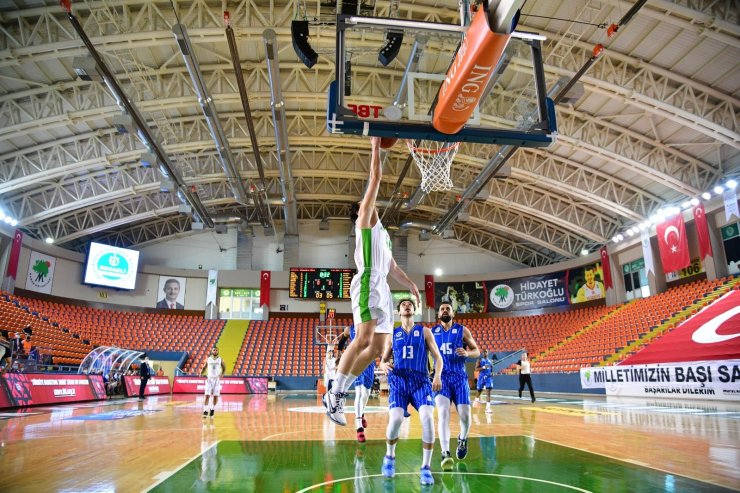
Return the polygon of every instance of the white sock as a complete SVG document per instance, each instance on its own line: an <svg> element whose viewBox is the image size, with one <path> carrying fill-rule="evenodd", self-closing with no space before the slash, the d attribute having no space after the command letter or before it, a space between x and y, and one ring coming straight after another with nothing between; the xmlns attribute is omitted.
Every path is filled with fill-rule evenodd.
<svg viewBox="0 0 740 493"><path fill-rule="evenodd" d="M391 457L395 457L395 451L397 443L398 442L391 444L387 442L387 450L386 455Z"/></svg>
<svg viewBox="0 0 740 493"><path fill-rule="evenodd" d="M215 403L211 402L210 406L210 410L213 411L215 408L216 403L215 405Z"/></svg>
<svg viewBox="0 0 740 493"><path fill-rule="evenodd" d="M203 411L205 412L208 411L209 405L209 404L204 403L203 407Z"/></svg>
<svg viewBox="0 0 740 493"><path fill-rule="evenodd" d="M345 393L351 388L358 376L350 373L347 376L341 391Z"/></svg>
<svg viewBox="0 0 740 493"><path fill-rule="evenodd" d="M336 376L332 385L332 393L336 394L337 393L343 392L343 387L347 379L347 375L337 372Z"/></svg>
<svg viewBox="0 0 740 493"><path fill-rule="evenodd" d="M457 408L460 419L460 427L461 429L459 437L463 439L467 438L470 428L470 405L458 405Z"/></svg>
<svg viewBox="0 0 740 493"><path fill-rule="evenodd" d="M433 452L433 449L431 449L423 448L423 456L422 467L429 466L430 466Z"/></svg>

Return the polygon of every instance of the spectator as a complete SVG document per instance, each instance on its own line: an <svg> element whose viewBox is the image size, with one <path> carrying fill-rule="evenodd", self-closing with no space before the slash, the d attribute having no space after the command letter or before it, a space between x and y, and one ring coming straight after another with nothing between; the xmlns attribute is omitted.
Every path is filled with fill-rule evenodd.
<svg viewBox="0 0 740 493"><path fill-rule="evenodd" d="M1 365L4 359L5 363L0 371L0 375L5 373L11 368L12 364L12 359L11 342L8 338L8 334L7 331L0 331L0 363Z"/></svg>
<svg viewBox="0 0 740 493"><path fill-rule="evenodd" d="M158 371L157 369L156 376L158 377L162 377L164 376L164 372L162 367L160 364Z"/></svg>

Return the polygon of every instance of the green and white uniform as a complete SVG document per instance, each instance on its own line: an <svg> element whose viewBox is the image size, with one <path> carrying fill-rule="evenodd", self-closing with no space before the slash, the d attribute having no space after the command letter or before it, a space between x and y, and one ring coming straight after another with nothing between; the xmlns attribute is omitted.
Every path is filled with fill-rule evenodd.
<svg viewBox="0 0 740 493"><path fill-rule="evenodd" d="M358 271L351 282L350 293L352 302L353 318L355 326L371 320L377 320L376 333L391 333L393 328L394 311L393 302L387 278L392 262L392 250L390 237L379 220L374 227L365 229L356 228L356 246L354 258Z"/></svg>

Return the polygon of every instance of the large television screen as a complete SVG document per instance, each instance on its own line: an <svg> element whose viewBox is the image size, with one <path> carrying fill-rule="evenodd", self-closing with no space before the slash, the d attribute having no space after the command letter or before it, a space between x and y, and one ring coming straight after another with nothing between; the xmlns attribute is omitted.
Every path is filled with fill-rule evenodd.
<svg viewBox="0 0 740 493"><path fill-rule="evenodd" d="M334 269L312 268L290 268L289 291L290 298L326 299L349 299L349 292L351 280L355 273L355 269Z"/></svg>
<svg viewBox="0 0 740 493"><path fill-rule="evenodd" d="M109 287L127 290L133 290L135 286L138 267L139 252L134 250L126 249L92 242L88 253L83 282L87 284Z"/></svg>

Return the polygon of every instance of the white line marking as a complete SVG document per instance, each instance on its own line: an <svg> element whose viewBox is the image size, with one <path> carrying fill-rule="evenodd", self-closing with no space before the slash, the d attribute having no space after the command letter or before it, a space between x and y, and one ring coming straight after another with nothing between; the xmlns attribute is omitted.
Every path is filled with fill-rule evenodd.
<svg viewBox="0 0 740 493"><path fill-rule="evenodd" d="M489 473L444 472L439 474L450 475L457 475L480 476L497 477L511 479L518 479L526 481L530 481L558 486L571 490L583 493L593 493L592 491L569 485L540 479L509 475ZM356 476L332 480L310 486L295 493L303 493L325 486L346 481L353 481L357 479L365 479L383 477L380 473L374 475ZM396 476L407 475L418 475L418 472L406 472L402 473L396 473Z"/></svg>
<svg viewBox="0 0 740 493"><path fill-rule="evenodd" d="M221 440L218 440L205 450L200 450L202 451L185 462L177 468L171 471L164 471L158 474L153 478L158 480L147 489L146 488L145 493L150 491L156 487L194 461L200 457L206 452L219 444Z"/></svg>

